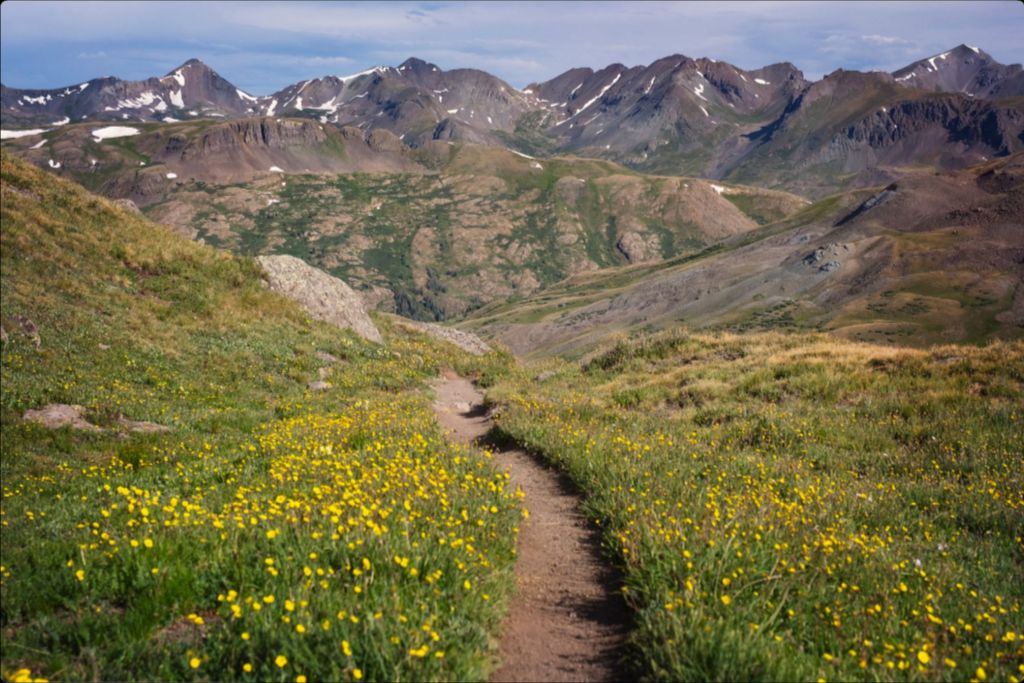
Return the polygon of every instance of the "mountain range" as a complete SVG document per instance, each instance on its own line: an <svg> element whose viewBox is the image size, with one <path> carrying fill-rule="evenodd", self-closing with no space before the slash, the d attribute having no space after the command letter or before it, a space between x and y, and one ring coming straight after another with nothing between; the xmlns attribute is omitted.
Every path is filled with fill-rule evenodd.
<svg viewBox="0 0 1024 683"><path fill-rule="evenodd" d="M857 339L932 342L1021 335L1022 273L1024 94L1020 65L1002 66L978 48L962 46L889 73L838 70L814 82L785 62L749 72L717 60L670 56L643 67L580 68L519 90L484 71L444 69L417 59L348 76L305 80L266 97L243 92L195 59L161 77L134 82L105 78L54 91L3 89L3 150L108 197L130 200L150 218L190 238L246 255L290 254L349 282L373 308L427 321L458 320L522 353L573 353L619 331L662 327L683 320L695 326L826 328Z"/></svg>
<svg viewBox="0 0 1024 683"><path fill-rule="evenodd" d="M816 81L808 80L796 66L784 62L749 71L712 59L671 55L644 66L609 65L601 69L577 68L519 90L487 72L473 69L446 70L414 57L395 67L379 67L347 76L326 76L296 83L269 95L254 95L240 90L199 60L192 59L162 76L134 82L107 77L52 90L0 88L0 104L5 128L54 126L79 121L162 122L260 117L310 118L326 124L392 132L408 147L421 147L432 140L454 140L497 146L536 156L568 153L611 160L640 171L754 183L816 197L841 189L893 181L908 167L960 168L1024 148L1024 75L1019 64L1003 65L979 48L962 45L890 73L837 70Z"/></svg>

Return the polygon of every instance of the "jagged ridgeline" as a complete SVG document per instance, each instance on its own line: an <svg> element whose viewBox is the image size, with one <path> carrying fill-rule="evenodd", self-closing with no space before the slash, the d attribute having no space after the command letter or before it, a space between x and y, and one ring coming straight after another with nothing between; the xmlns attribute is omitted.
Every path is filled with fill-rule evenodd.
<svg viewBox="0 0 1024 683"><path fill-rule="evenodd" d="M823 214L840 201L829 193L884 186L907 175L960 170L1018 153L1024 138L1024 79L1019 65L1002 65L980 49L962 45L889 74L839 70L811 82L791 63L746 70L711 59L671 55L645 66L574 69L521 90L477 69L446 70L416 59L347 76L310 79L263 97L241 91L196 59L160 77L135 82L106 77L56 90L2 89L5 149L109 197L132 199L150 217L196 239L242 254L292 254L351 283L374 308L428 321L463 318L487 307L533 297L558 283L609 267L669 263L792 217L814 198Z"/></svg>
<svg viewBox="0 0 1024 683"><path fill-rule="evenodd" d="M487 651L508 593L520 504L490 461L477 452L443 443L424 384L444 367L485 374L504 366L504 355L474 356L377 317L383 344L313 319L295 303L270 291L256 262L189 241L137 214L6 155L0 167L2 206L0 229L0 371L0 414L3 552L0 570L3 678L14 679L186 680L194 677L311 680L481 679L487 675Z"/></svg>
<svg viewBox="0 0 1024 683"><path fill-rule="evenodd" d="M890 73L837 70L816 81L807 80L797 66L783 62L748 71L714 59L671 55L642 66L612 64L600 69L577 68L520 90L488 73L473 69L446 70L413 57L397 67L377 67L353 75L310 78L269 95L253 95L235 87L199 60L190 60L162 77L133 82L107 77L52 90L1 88L5 127L48 129L59 124L86 120L116 122L163 122L267 116L301 117L327 124L391 132L406 145L419 148L434 140L455 140L504 147L533 155L571 154L607 159L647 172L694 175L791 191L817 198L839 189L890 182L911 167L959 168L1022 149L1024 78L1019 64L1003 65L979 48L961 45Z"/></svg>

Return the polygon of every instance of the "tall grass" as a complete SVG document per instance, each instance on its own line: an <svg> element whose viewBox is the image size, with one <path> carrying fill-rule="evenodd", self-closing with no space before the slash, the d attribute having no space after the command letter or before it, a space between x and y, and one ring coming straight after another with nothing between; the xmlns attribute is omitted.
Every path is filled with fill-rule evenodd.
<svg viewBox="0 0 1024 683"><path fill-rule="evenodd" d="M632 653L648 678L668 680L1020 680L1024 674L1024 570L1024 345L996 343L984 348L938 347L918 351L847 343L819 335L694 335L672 331L637 340L619 342L580 365L548 363L555 375L538 383L527 369L497 386L490 396L500 405L500 428L564 468L585 491L589 513L602 526L608 551L626 570L626 596L637 611Z"/></svg>

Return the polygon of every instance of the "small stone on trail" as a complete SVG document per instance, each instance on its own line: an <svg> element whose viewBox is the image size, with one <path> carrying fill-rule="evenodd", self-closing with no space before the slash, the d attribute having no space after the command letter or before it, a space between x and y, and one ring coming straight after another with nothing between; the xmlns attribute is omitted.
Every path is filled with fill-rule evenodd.
<svg viewBox="0 0 1024 683"><path fill-rule="evenodd" d="M323 381L314 381L307 384L307 388L314 391L326 390L332 386L330 383Z"/></svg>
<svg viewBox="0 0 1024 683"><path fill-rule="evenodd" d="M336 363L339 359L333 355L327 352L321 351L317 351L316 356L322 361L329 363Z"/></svg>

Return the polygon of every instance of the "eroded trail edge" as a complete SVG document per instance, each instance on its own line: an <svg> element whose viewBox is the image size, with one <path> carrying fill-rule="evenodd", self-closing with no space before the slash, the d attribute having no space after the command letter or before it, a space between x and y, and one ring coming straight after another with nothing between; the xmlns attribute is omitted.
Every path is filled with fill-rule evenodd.
<svg viewBox="0 0 1024 683"><path fill-rule="evenodd" d="M512 483L523 490L529 517L521 525L516 566L517 592L503 627L500 648L501 664L491 681L611 681L623 678L619 662L628 622L628 613L619 593L615 572L601 559L599 531L589 525L580 510L581 500L566 477L522 450L500 450L494 453L497 466L508 469ZM482 396L467 379L454 377L436 381L435 409L439 422L451 440L470 444L484 436L493 425L482 407Z"/></svg>

